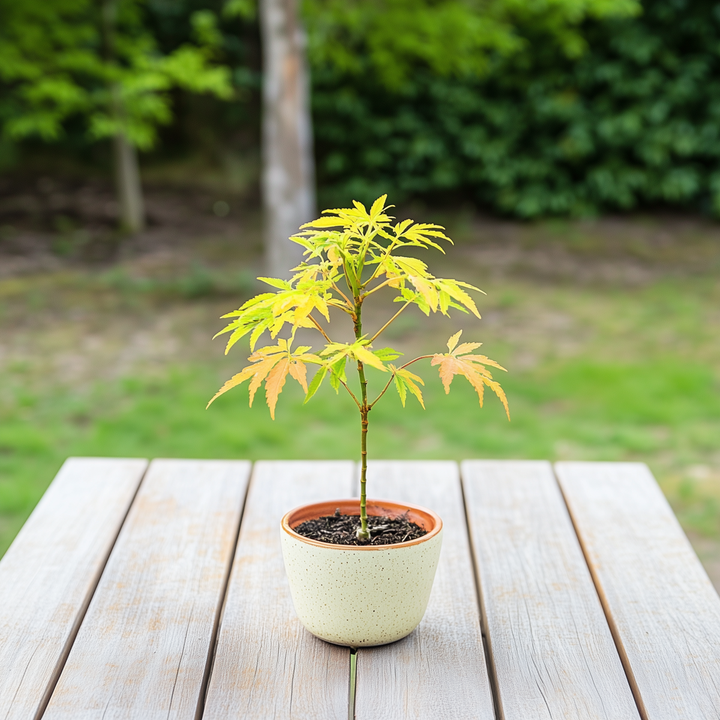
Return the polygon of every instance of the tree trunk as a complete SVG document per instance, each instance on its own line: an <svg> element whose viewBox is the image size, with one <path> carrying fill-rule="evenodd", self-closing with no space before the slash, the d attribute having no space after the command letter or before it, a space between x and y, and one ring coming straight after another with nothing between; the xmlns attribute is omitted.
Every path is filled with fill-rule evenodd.
<svg viewBox="0 0 720 720"><path fill-rule="evenodd" d="M136 147L131 144L123 133L119 133L113 137L115 178L120 210L120 226L122 230L133 233L140 232L144 227L145 221L144 207Z"/></svg>
<svg viewBox="0 0 720 720"><path fill-rule="evenodd" d="M143 229L145 216L137 153L136 149L122 131L112 137L115 183L120 212L119 217L120 228L124 231L134 233ZM101 30L103 41L103 55L106 62L111 63L116 62L115 25L117 17L117 0L101 0ZM110 112L116 120L123 118L124 110L118 86L110 87Z"/></svg>
<svg viewBox="0 0 720 720"><path fill-rule="evenodd" d="M305 51L305 38L299 14L298 0L260 0L260 18L263 47L263 156L262 179L265 232L265 251L267 270L274 277L289 277L291 269L300 262L303 248L287 239L303 224L315 217L314 165L309 95L309 81Z"/></svg>

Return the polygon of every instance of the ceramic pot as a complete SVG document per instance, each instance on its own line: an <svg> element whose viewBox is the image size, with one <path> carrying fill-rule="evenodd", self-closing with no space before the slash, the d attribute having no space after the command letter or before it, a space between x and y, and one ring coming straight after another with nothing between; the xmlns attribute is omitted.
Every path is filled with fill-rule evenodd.
<svg viewBox="0 0 720 720"><path fill-rule="evenodd" d="M286 570L297 615L307 630L325 641L344 646L361 647L387 644L405 637L420 623L426 609L440 553L442 538L442 519L432 511L416 506L380 500L367 501L367 515L396 517L407 513L408 519L428 531L422 538L394 545L372 546L348 546L325 543L303 537L292 530L305 521L334 514L337 508L345 515L360 515L359 499L329 501L303 506L287 513L282 519L281 541Z"/></svg>

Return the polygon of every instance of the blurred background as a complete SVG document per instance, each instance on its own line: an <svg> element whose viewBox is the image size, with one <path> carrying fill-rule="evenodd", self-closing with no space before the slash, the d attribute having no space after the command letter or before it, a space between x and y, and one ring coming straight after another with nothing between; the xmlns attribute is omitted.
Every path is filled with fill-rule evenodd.
<svg viewBox="0 0 720 720"><path fill-rule="evenodd" d="M440 352L457 328L510 370L504 381L513 417L509 425L494 397L480 410L473 390L459 379L448 397L430 367L420 370L427 383L426 412L389 396L373 413L368 452L374 458L529 458L645 461L650 465L717 587L720 579L720 3L692 0L259 0L0 0L0 554L4 552L67 455L228 458L357 458L359 435L354 407L325 386L307 406L288 384L273 423L262 402L249 409L242 389L222 397L206 412L205 405L225 379L244 366L243 346L224 356L220 317L260 290L256 275L285 273L297 257L286 237L319 210L388 195L399 216L443 224L456 243L446 256L426 257L434 274L472 282L487 292L478 302L483 321L404 314L388 332L388 343L408 353ZM388 313L378 306L366 320L381 325Z"/></svg>

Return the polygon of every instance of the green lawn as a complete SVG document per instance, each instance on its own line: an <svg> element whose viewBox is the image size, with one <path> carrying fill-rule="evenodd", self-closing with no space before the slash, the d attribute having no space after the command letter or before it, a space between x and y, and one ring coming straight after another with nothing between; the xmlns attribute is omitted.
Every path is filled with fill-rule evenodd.
<svg viewBox="0 0 720 720"><path fill-rule="evenodd" d="M497 400L490 394L482 411L465 379L456 377L450 396L445 395L434 368L425 365L420 372L426 380L426 412L410 396L404 410L394 394L372 412L369 442L370 458L516 458L642 460L653 469L685 527L712 538L720 537L720 286L710 277L658 281L636 288L546 284L535 280L484 278L466 262L456 275L480 283L489 293L480 306L485 320L432 318L426 330L414 315L397 326L388 341L408 353L440 351L456 327L464 327L464 340L484 340L483 350L511 370L502 380L510 401L513 422L508 423ZM247 406L247 389L234 390L205 411L206 401L244 359L242 347L223 358L221 342L209 339L221 325L216 316L238 304L245 289L222 288L222 298L212 292L186 293L116 282L84 273L0 282L0 554L5 550L65 458L70 455L226 458L357 458L359 425L352 402L325 386L307 406L290 380L272 422L259 394L252 410ZM370 491L382 496L381 486Z"/></svg>

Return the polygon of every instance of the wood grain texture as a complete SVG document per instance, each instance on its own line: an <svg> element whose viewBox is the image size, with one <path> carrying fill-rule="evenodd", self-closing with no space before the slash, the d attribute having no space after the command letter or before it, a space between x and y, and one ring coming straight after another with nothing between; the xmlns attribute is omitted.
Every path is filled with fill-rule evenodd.
<svg viewBox="0 0 720 720"><path fill-rule="evenodd" d="M303 628L295 614L281 554L280 521L285 512L304 503L352 497L354 465L350 462L277 462L255 464L224 608L206 702L204 720L229 720L233 718L254 718L286 720L344 720L348 714L349 650L328 644L314 637Z"/></svg>
<svg viewBox="0 0 720 720"><path fill-rule="evenodd" d="M649 720L707 720L720 718L720 600L648 468L640 463L566 463L557 463L556 471L590 567L644 716Z"/></svg>
<svg viewBox="0 0 720 720"><path fill-rule="evenodd" d="M357 691L355 709L358 720L394 720L400 718L431 720L442 718L461 720L472 718L494 720L493 700L485 661L478 605L457 463L451 462L431 462L379 461L369 463L368 480L373 497L421 505L436 511L443 520L443 545L433 589L425 616L418 628L406 638L391 645L358 651Z"/></svg>
<svg viewBox="0 0 720 720"><path fill-rule="evenodd" d="M147 465L146 460L71 458L65 463L0 563L0 717L4 720L28 720L39 716L56 681L101 573Z"/></svg>
<svg viewBox="0 0 720 720"><path fill-rule="evenodd" d="M474 548L490 657L494 669L499 703L504 720L571 718L614 720L638 718L638 712L591 577L549 462L465 461L461 467L472 543Z"/></svg>
<svg viewBox="0 0 720 720"><path fill-rule="evenodd" d="M240 461L157 460L152 462L113 550L45 714L43 720L107 720L195 719L198 715L224 589L232 557L251 463Z"/></svg>

